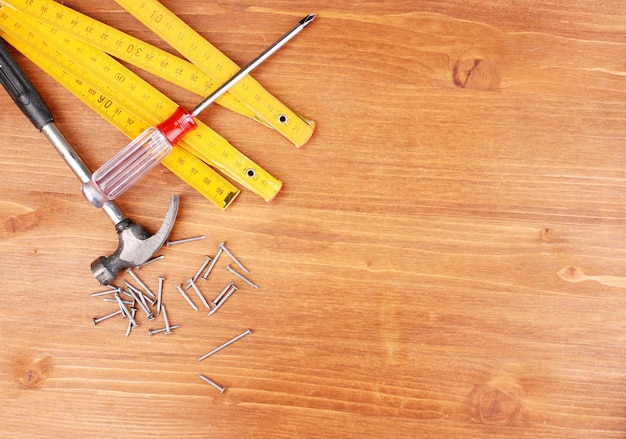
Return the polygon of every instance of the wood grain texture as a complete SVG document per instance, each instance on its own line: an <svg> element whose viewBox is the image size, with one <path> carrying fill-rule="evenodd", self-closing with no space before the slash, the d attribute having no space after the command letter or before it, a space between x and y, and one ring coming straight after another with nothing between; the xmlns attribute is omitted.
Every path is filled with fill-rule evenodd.
<svg viewBox="0 0 626 439"><path fill-rule="evenodd" d="M314 2L162 1L239 64L244 64L291 25L294 18L315 10L319 19L253 75L292 108L318 122L310 143L297 150L275 133L217 107L201 118L286 184L271 205L246 192L224 213L216 209L163 168L149 175L119 200L126 213L153 230L159 226L171 194L180 193L183 204L172 238L208 234L207 240L164 249L165 259L139 272L155 289L157 276L166 275L164 298L172 322L184 325L173 336L148 336L147 329L164 325L160 317L152 325L139 313L140 326L126 339L126 322L116 318L93 327L92 317L107 314L112 306L87 295L99 290L88 269L91 260L116 248L117 240L109 219L82 201L77 180L50 146L16 109L5 93L0 93L0 286L0 436L28 438L71 437L298 438L431 437L626 438L626 190L624 145L626 140L626 9L620 1L457 1ZM18 59L53 109L61 129L91 167L98 166L127 140L20 55ZM245 263L261 290L242 287L217 314L194 313L175 290L222 241ZM111 1L73 0L70 6L162 47L167 47ZM147 79L183 105L192 106L197 98L147 75ZM196 358L249 327L254 333L201 363ZM221 267L201 287L211 298L229 278ZM228 388L223 395L198 379L201 372Z"/></svg>

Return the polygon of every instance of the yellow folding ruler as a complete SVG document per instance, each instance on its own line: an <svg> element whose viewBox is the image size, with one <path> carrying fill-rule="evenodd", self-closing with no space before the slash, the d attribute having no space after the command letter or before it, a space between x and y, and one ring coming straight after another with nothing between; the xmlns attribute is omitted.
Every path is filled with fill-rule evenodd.
<svg viewBox="0 0 626 439"><path fill-rule="evenodd" d="M166 119L176 107L174 103L136 75L101 51L83 43L86 38L74 38L81 33L92 34L99 32L100 40L107 40L106 35L123 38L120 32L56 3L40 0L12 0L11 4L0 6L0 29L9 42L129 137L133 138L144 129ZM187 136L163 163L171 170L219 207L225 209L239 193L237 189L203 163L198 157L216 167L239 183L269 201L280 189L281 183L230 145L202 123L199 129ZM165 53L170 58L162 59L153 54L157 49L137 39L136 53L152 53L144 58L151 62L159 60L161 76L168 77L163 72L177 72L177 82L199 93L209 93L215 82L206 79L206 75L191 64ZM264 121L267 115L260 117L258 113L231 96L223 100L222 104L239 113ZM49 20L33 22L29 17L56 17L56 26L49 26ZM192 72L199 80L185 80L185 72ZM118 38L116 46L132 53ZM256 102L261 91L257 90L252 100ZM180 64L174 70L169 69L175 62ZM29 15L21 14L21 9L29 11ZM68 24L73 32L65 32ZM311 129L315 124L304 123ZM13 7L17 4L25 7ZM301 121L307 120L296 116Z"/></svg>
<svg viewBox="0 0 626 439"><path fill-rule="evenodd" d="M0 35L61 84L72 91L79 98L97 112L102 115L130 138L140 133L143 129L148 128L150 124L138 118L136 111L126 109L117 101L105 92L99 91L93 80L86 73L78 74L59 68L58 59L33 49L21 40L5 33L0 28ZM221 209L226 209L239 193L239 190L196 156L179 145L174 146L171 154L163 160L162 164Z"/></svg>
<svg viewBox="0 0 626 439"><path fill-rule="evenodd" d="M51 0L2 0L0 2L26 15L74 37L113 56L205 97L210 88L219 86L240 69L224 55L158 2L151 0L143 0L117 1L138 18L148 24L153 31L178 51L195 60L197 67L192 64L112 27ZM237 98L254 112L260 121L266 122L297 146L303 145L311 136L315 126L314 122L303 116L296 115L249 76L232 88L229 93L236 94ZM207 82L206 75L210 77Z"/></svg>
<svg viewBox="0 0 626 439"><path fill-rule="evenodd" d="M225 82L238 71L239 67L174 14L156 0L114 0L194 64L210 75L220 84ZM296 114L270 94L266 92L258 82L248 76L232 87L230 92L257 113L258 117L291 140L296 146L300 146L306 142L312 134L315 124L312 120Z"/></svg>
<svg viewBox="0 0 626 439"><path fill-rule="evenodd" d="M47 26L35 26L28 17L20 16L19 12L6 9L0 12L0 29L22 43L18 49L129 137L133 138L146 128L163 120L177 108L176 104L119 63L103 53ZM275 196L281 186L281 182L255 164L203 124L199 123L198 128L179 143L184 148L216 167L247 188L269 201ZM182 160L167 157L165 164L182 178L221 208L226 208L238 191L212 171L204 169L188 159ZM250 169L254 170L254 176L250 176ZM8 38L13 45L15 40ZM48 61L42 64L42 58ZM76 80L69 80L72 75Z"/></svg>

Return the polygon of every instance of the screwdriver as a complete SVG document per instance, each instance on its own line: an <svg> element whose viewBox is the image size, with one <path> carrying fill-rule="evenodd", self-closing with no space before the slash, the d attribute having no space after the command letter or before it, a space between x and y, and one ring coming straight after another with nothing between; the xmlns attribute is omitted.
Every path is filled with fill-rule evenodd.
<svg viewBox="0 0 626 439"><path fill-rule="evenodd" d="M4 40L0 39L0 83L5 89L23 113L38 130L43 133L82 183L89 182L93 174L64 136L56 124L53 115L40 94L21 68L3 43ZM108 201L99 206L116 226L125 223L126 218L114 202Z"/></svg>
<svg viewBox="0 0 626 439"><path fill-rule="evenodd" d="M93 174L90 180L82 186L83 195L94 207L100 207L108 201L117 198L157 165L164 158L172 151L172 145L197 127L194 118L243 78L301 31L314 20L316 15L312 13L306 16L294 27L207 97L190 112L181 106L167 119L155 127L148 128L97 170Z"/></svg>

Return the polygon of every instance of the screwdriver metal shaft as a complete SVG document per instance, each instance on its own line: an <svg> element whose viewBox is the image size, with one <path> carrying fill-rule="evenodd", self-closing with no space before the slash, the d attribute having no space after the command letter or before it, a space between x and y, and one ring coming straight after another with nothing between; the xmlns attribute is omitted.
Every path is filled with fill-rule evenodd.
<svg viewBox="0 0 626 439"><path fill-rule="evenodd" d="M180 107L167 119L155 127L148 128L123 149L115 155L95 172L89 182L83 184L83 194L92 205L99 208L108 201L115 199L151 170L172 151L172 146L189 132L195 129L197 125L194 119L201 112L295 36L314 20L316 14L310 14L305 17L294 27L207 97L191 111Z"/></svg>
<svg viewBox="0 0 626 439"><path fill-rule="evenodd" d="M312 13L303 18L294 28L285 34L279 39L233 76L225 83L208 96L189 113L195 117L230 89L235 84L272 55L314 20L316 14Z"/></svg>

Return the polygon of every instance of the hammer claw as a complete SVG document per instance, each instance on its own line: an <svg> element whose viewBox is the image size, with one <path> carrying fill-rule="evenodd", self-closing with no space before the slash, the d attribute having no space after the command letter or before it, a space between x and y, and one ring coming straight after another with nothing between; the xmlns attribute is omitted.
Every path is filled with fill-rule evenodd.
<svg viewBox="0 0 626 439"><path fill-rule="evenodd" d="M169 207L163 223L157 233L151 234L138 224L128 218L116 225L119 243L117 250L111 256L103 256L95 260L91 265L92 273L101 284L110 284L117 276L120 271L125 268L140 265L150 260L166 241L173 228L178 211L180 198L175 195L170 198Z"/></svg>

